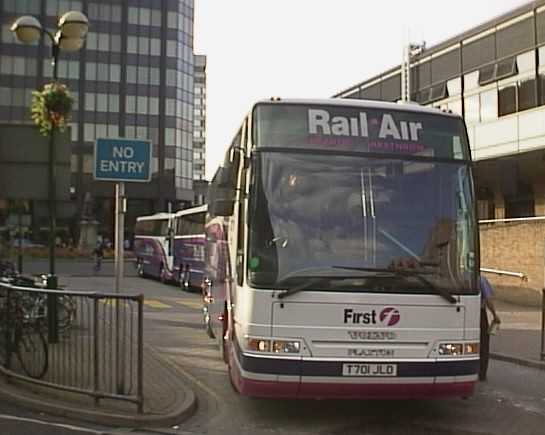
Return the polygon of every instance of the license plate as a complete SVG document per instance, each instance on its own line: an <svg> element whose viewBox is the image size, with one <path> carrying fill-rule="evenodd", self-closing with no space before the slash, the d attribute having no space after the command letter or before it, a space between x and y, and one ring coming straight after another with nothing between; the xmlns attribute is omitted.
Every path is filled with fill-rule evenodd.
<svg viewBox="0 0 545 435"><path fill-rule="evenodd" d="M397 376L397 365L393 364L351 363L345 363L342 367L342 375L345 376L377 377L393 377Z"/></svg>

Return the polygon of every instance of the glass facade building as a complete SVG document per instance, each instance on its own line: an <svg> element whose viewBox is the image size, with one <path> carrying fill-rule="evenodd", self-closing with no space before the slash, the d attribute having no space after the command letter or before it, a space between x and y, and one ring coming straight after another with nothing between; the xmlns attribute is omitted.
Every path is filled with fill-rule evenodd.
<svg viewBox="0 0 545 435"><path fill-rule="evenodd" d="M426 49L411 58L411 99L423 105L449 110L463 116L466 122L475 166L476 189L479 202L479 218L494 219L545 216L545 186L542 175L542 165L545 160L545 0L536 0L506 13L435 46ZM401 98L401 65L366 80L338 93L334 97L394 101Z"/></svg>
<svg viewBox="0 0 545 435"><path fill-rule="evenodd" d="M18 43L10 30L11 23L20 15L34 15L46 29L55 29L59 16L70 10L80 10L88 16L90 26L85 45L79 52L60 52L58 67L59 80L67 85L76 98L71 124L72 153L71 158L71 202L59 204L59 227L77 228L86 197L92 204L93 214L100 223L100 231L106 236L112 237L114 187L112 183L93 181L93 149L96 138L115 137L150 139L153 145L152 181L146 184L127 183L128 210L127 227L131 228L136 216L166 209L169 202L174 210L193 202L194 55L193 50L194 0L1 0L0 5L0 123L29 123L30 117L31 91L52 80L49 37L29 46ZM44 208L35 204L35 213Z"/></svg>
<svg viewBox="0 0 545 435"><path fill-rule="evenodd" d="M205 180L206 146L206 56L202 55L196 55L194 65L194 92L195 94L193 144L193 172L194 180Z"/></svg>

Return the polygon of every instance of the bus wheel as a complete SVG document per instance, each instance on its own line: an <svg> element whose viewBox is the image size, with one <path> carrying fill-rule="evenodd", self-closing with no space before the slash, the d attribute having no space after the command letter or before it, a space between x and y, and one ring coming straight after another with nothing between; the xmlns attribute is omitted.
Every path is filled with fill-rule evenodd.
<svg viewBox="0 0 545 435"><path fill-rule="evenodd" d="M222 335L220 340L221 354L223 359L225 363L229 365L228 344L227 345L228 335L228 318L227 309L225 308L224 310L222 324Z"/></svg>
<svg viewBox="0 0 545 435"><path fill-rule="evenodd" d="M166 272L164 267L161 263L159 274L159 279L161 283L166 284L167 280L166 276Z"/></svg>
<svg viewBox="0 0 545 435"><path fill-rule="evenodd" d="M137 259L136 268L137 274L138 276L143 278L145 276L144 271L144 267L143 260L139 259L138 261Z"/></svg>
<svg viewBox="0 0 545 435"><path fill-rule="evenodd" d="M187 291L190 289L190 276L188 271L181 271L179 280L180 286L182 290Z"/></svg>

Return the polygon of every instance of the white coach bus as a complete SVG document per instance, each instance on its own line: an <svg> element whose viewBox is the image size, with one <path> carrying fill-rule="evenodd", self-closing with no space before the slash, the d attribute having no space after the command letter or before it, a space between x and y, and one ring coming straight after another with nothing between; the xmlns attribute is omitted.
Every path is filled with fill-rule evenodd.
<svg viewBox="0 0 545 435"><path fill-rule="evenodd" d="M211 185L206 229L204 302L205 320L208 334L219 341L232 384L242 394L259 397L314 398L397 398L468 397L474 392L479 366L479 319L480 297L478 289L479 251L470 152L464 121L459 116L415 105L351 100L271 100L256 103L238 131Z"/></svg>

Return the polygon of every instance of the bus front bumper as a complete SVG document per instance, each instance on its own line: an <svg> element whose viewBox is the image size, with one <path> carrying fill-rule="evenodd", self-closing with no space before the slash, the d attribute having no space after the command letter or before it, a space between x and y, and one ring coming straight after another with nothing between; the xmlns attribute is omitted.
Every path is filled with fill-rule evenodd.
<svg viewBox="0 0 545 435"><path fill-rule="evenodd" d="M479 359L448 361L395 361L398 373L396 377L355 377L342 375L342 361L293 360L255 357L247 354L240 353L237 355L231 354L230 363L231 377L235 387L241 394L254 397L275 398L326 399L418 399L468 397L472 395L477 384L479 363Z"/></svg>

